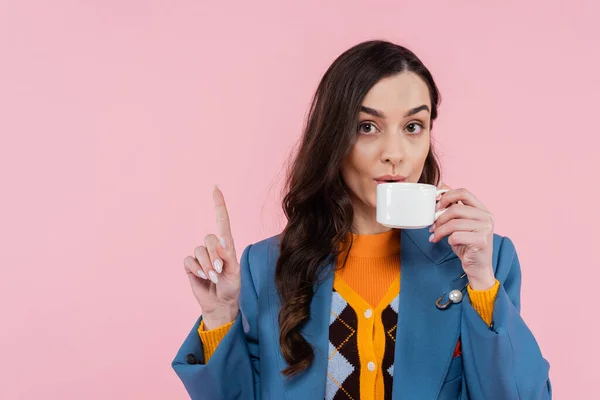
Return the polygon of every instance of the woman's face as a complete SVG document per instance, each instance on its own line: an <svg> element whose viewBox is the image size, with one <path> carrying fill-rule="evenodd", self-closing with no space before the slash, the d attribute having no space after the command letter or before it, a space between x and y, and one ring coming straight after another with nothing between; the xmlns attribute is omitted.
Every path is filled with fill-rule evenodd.
<svg viewBox="0 0 600 400"><path fill-rule="evenodd" d="M355 211L373 212L376 205L376 190L377 184L390 180L413 182L419 181L430 146L430 119L431 101L427 85L419 76L411 72L405 72L381 80L367 93L362 104L357 126L357 139L351 151L345 160L341 170L344 181L350 190Z"/></svg>

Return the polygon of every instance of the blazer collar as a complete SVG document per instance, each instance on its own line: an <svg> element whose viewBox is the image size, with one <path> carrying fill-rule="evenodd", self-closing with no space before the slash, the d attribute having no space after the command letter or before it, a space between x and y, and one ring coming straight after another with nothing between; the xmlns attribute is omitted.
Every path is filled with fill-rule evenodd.
<svg viewBox="0 0 600 400"><path fill-rule="evenodd" d="M405 398L436 399L442 386L460 334L460 322L462 310L462 302L442 311L436 308L435 303L436 299L445 292L464 286L464 281L459 278L463 273L461 263L446 240L430 244L428 228L420 230L403 231L401 253L401 282L394 362L393 399Z"/></svg>
<svg viewBox="0 0 600 400"><path fill-rule="evenodd" d="M445 239L435 244L428 241L429 233L427 228L417 230L402 230L401 235L401 283L395 353L393 387L393 399L406 398L435 399L441 387L459 336L461 303L443 311L438 310L435 306L435 301L443 293L465 284L456 279L463 273L460 262ZM288 400L307 398L324 398L326 384L329 347L329 325L332 294L334 262L332 260L322 272L319 284L315 285L315 292L310 307L310 318L301 331L303 335L313 347L315 356L313 362L309 368L294 378L285 381L284 386ZM272 310L272 318L277 319L278 310Z"/></svg>
<svg viewBox="0 0 600 400"><path fill-rule="evenodd" d="M402 242L401 241L402 254L406 250L411 250L416 247L418 250L434 264L438 265L449 259L457 257L448 243L446 238L437 243L433 243L429 242L429 238L430 234L427 227L423 229L409 230L402 230L401 234ZM413 261L409 259L408 261Z"/></svg>

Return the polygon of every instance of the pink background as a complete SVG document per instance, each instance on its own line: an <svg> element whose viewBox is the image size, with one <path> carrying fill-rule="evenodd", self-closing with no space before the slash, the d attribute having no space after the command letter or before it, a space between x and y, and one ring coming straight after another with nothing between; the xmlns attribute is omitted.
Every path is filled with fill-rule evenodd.
<svg viewBox="0 0 600 400"><path fill-rule="evenodd" d="M184 399L187 395L169 363L200 312L183 271L182 262L215 226L211 203L211 186L218 182L227 197L238 249L277 232L283 222L278 200L283 165L300 131L309 100L323 72L340 52L364 39L385 38L411 47L432 70L444 97L435 131L448 185L471 189L497 216L497 232L514 239L523 267L523 314L550 362L556 399L589 399L597 392L600 352L598 325L599 235L598 180L600 145L597 126L600 84L600 8L595 0L483 2L479 1L330 1L325 4L312 0L291 6L282 2L150 1L4 0L0 2L0 268L0 399Z"/></svg>

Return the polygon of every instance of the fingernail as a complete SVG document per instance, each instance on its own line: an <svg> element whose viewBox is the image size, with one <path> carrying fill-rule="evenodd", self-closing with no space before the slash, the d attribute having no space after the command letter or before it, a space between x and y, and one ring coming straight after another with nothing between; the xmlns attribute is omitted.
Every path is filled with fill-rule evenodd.
<svg viewBox="0 0 600 400"><path fill-rule="evenodd" d="M198 276L201 277L201 278L206 280L207 278L207 277L204 272L200 269L197 272Z"/></svg>
<svg viewBox="0 0 600 400"><path fill-rule="evenodd" d="M218 278L216 273L212 270L210 271L209 272L210 279L214 284L218 283Z"/></svg>
<svg viewBox="0 0 600 400"><path fill-rule="evenodd" d="M434 227L435 225L434 224L430 226L429 231L430 233L434 231Z"/></svg>
<svg viewBox="0 0 600 400"><path fill-rule="evenodd" d="M215 271L220 274L222 271L223 266L223 262L219 259L215 259L213 263L214 267Z"/></svg>
<svg viewBox="0 0 600 400"><path fill-rule="evenodd" d="M431 234L429 238L429 242L433 242L434 236L434 234Z"/></svg>
<svg viewBox="0 0 600 400"><path fill-rule="evenodd" d="M219 243L222 248L225 249L226 249L226 242L224 238L222 237L219 238Z"/></svg>
<svg viewBox="0 0 600 400"><path fill-rule="evenodd" d="M216 184L214 184L214 189L219 189L219 186Z"/></svg>

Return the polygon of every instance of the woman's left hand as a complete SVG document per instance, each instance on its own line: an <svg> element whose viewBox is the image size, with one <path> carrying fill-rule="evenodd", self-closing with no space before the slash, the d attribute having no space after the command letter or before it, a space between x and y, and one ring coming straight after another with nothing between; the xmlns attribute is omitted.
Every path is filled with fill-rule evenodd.
<svg viewBox="0 0 600 400"><path fill-rule="evenodd" d="M448 242L462 263L463 270L467 274L471 287L476 290L485 290L491 288L495 283L495 279L492 265L494 217L476 197L466 189L455 189L447 192L441 196L437 209L448 208L437 220L429 230L434 233L430 236L430 242L437 242L448 235Z"/></svg>

